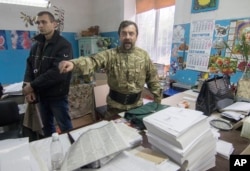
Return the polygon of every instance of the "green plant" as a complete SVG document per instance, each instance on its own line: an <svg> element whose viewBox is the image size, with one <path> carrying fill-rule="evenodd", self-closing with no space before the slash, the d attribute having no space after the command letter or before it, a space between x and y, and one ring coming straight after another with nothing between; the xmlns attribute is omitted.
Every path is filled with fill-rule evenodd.
<svg viewBox="0 0 250 171"><path fill-rule="evenodd" d="M245 61L247 62L249 58L248 56L250 53L250 41L247 41L246 39L246 35L244 34L242 34L241 39L236 45L234 51L237 52L241 53L242 54Z"/></svg>
<svg viewBox="0 0 250 171"><path fill-rule="evenodd" d="M111 44L111 38L104 37L100 37L97 42L97 46L103 49L104 50L108 49Z"/></svg>
<svg viewBox="0 0 250 171"><path fill-rule="evenodd" d="M250 69L250 63L249 59L250 51L250 40L247 39L246 35L250 33L245 33L243 34L242 34L240 38L233 48L231 48L225 41L224 43L226 47L226 48L230 50L231 54L241 54L242 56L242 60L238 65L238 69L242 71L244 71Z"/></svg>

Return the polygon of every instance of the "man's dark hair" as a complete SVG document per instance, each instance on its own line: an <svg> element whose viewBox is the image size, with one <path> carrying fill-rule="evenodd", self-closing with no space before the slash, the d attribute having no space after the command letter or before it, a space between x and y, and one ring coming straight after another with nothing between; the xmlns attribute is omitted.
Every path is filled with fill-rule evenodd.
<svg viewBox="0 0 250 171"><path fill-rule="evenodd" d="M138 37L138 27L136 23L132 21L124 20L126 21L123 21L121 22L118 30L118 34L120 35L121 29L122 29L130 25L134 25L136 29L136 33Z"/></svg>
<svg viewBox="0 0 250 171"><path fill-rule="evenodd" d="M53 14L48 11L42 11L38 13L37 16L48 15L51 22L54 22L55 20L55 18Z"/></svg>

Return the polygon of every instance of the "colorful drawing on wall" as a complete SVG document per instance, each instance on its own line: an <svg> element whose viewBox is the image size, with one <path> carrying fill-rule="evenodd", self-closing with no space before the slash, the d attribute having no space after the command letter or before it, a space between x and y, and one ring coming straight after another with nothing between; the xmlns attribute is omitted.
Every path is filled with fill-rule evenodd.
<svg viewBox="0 0 250 171"><path fill-rule="evenodd" d="M173 38L172 43L183 43L184 41L185 30L183 26L181 25L176 25L175 27L174 25L173 34Z"/></svg>
<svg viewBox="0 0 250 171"><path fill-rule="evenodd" d="M0 50L6 50L7 48L6 38L6 34L4 30L0 30Z"/></svg>
<svg viewBox="0 0 250 171"><path fill-rule="evenodd" d="M225 26L219 25L221 24L216 24L215 27L215 37L224 37L228 35L229 27L229 25Z"/></svg>
<svg viewBox="0 0 250 171"><path fill-rule="evenodd" d="M243 35L241 34L245 34L246 37L246 41L250 41L250 20L246 21L237 21L236 23L236 27L237 39L241 39L239 38Z"/></svg>
<svg viewBox="0 0 250 171"><path fill-rule="evenodd" d="M30 36L29 31L22 31L12 30L11 33L11 38L12 48L15 49L30 49L31 47L32 42Z"/></svg>
<svg viewBox="0 0 250 171"><path fill-rule="evenodd" d="M218 1L220 0L192 0L192 6L191 13L195 13L204 12L208 11L215 10L218 8Z"/></svg>
<svg viewBox="0 0 250 171"><path fill-rule="evenodd" d="M177 71L175 70L181 70L185 68L185 61L186 51L188 50L188 46L185 41L185 34L186 30L185 29L185 25L175 25L173 31L173 35L171 55L174 59L175 57L174 61L172 61L170 66L173 74Z"/></svg>

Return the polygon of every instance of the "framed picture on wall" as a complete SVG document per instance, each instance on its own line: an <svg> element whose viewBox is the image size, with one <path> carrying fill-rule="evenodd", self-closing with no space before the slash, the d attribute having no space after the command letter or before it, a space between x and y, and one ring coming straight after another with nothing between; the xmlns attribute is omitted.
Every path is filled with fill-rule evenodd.
<svg viewBox="0 0 250 171"><path fill-rule="evenodd" d="M192 0L192 6L191 13L196 13L209 11L216 10L218 7L218 1L220 0Z"/></svg>

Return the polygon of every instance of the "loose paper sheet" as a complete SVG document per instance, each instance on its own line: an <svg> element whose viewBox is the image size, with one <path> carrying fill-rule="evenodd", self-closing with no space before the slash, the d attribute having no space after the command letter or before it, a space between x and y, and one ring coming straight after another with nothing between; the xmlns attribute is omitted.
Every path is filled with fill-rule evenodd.
<svg viewBox="0 0 250 171"><path fill-rule="evenodd" d="M35 161L33 156L29 148L29 143L28 138L21 138L17 139L9 139L0 141L0 170L3 171L21 170L26 171L34 171L32 170L40 171L41 169L38 164L37 161Z"/></svg>

